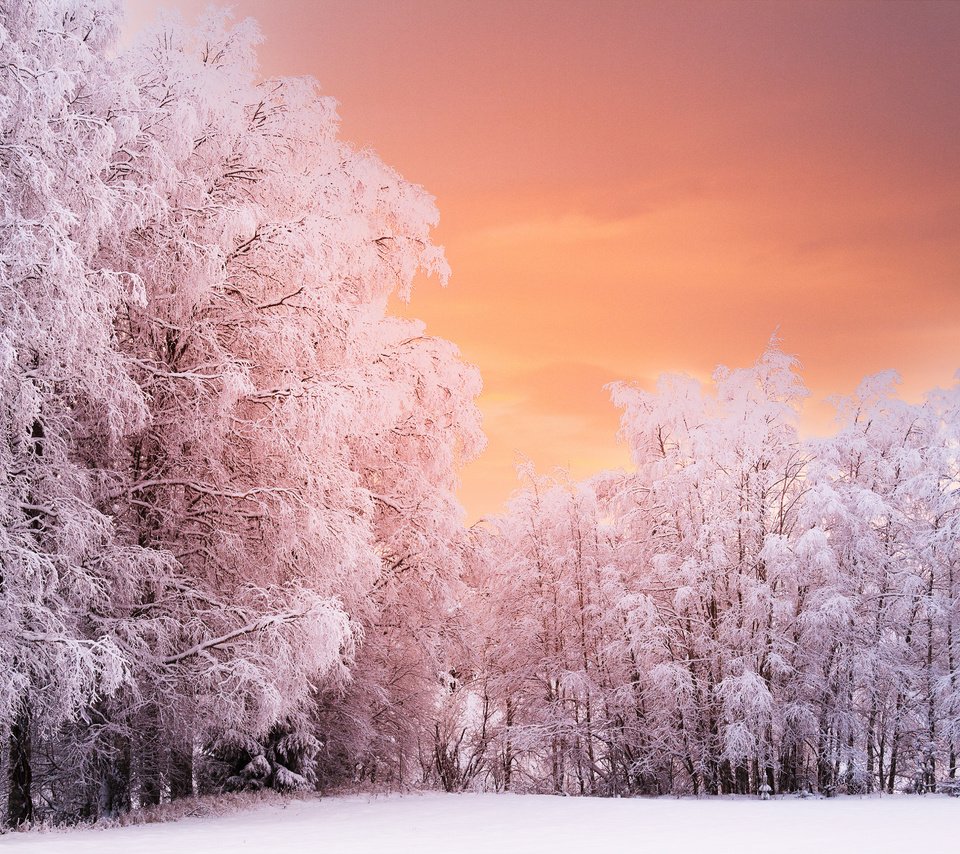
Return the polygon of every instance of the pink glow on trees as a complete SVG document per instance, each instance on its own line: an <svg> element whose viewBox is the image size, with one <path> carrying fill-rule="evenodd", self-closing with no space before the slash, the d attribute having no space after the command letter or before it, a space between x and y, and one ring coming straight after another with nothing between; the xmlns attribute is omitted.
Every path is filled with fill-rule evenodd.
<svg viewBox="0 0 960 854"><path fill-rule="evenodd" d="M449 345L424 337L420 327L385 317L385 299L393 292L405 297L418 270L446 276L445 260L428 236L436 215L431 199L366 152L355 151L337 139L333 101L318 96L311 80L254 81L253 53L257 35L248 23L232 28L214 14L195 33L164 25L130 59L141 99L129 110L145 133L124 164L124 174L157 194L156 212L112 251L145 283L147 310L130 313L125 331L134 364L152 403L152 427L134 439L121 480L130 535L171 551L194 584L222 603L218 610L202 606L199 636L229 631L233 618L225 603L293 601L300 628L311 622L318 628L270 666L247 669L254 682L241 684L231 709L220 686L223 674L194 655L181 677L200 699L209 673L208 708L190 715L255 734L276 722L295 731L307 726L314 689L340 694L358 639L374 636L384 605L377 597L401 562L425 565L440 558L429 537L448 538L460 515L453 494L456 463L480 441L472 399L480 385ZM188 741L208 734L183 722ZM409 584L400 595L416 600L421 586ZM249 663L250 652L231 659Z"/></svg>
<svg viewBox="0 0 960 854"><path fill-rule="evenodd" d="M97 698L116 690L129 676L130 660L106 624L114 578L124 574L161 572L166 558L121 541L96 505L100 473L82 451L92 433L102 448L116 447L127 433L146 421L145 401L116 348L112 323L121 306L142 300L142 293L127 275L96 262L97 247L128 201L123 188L112 188L103 176L116 143L116 133L106 116L119 87L103 54L118 28L116 9L79 3L4 4L0 13L0 119L3 129L0 187L3 227L0 236L0 423L4 438L0 446L0 557L1 563L0 730L9 740L8 818L13 824L32 819L31 744L33 732L50 732Z"/></svg>
<svg viewBox="0 0 960 854"><path fill-rule="evenodd" d="M208 773L283 788L311 785L319 744L313 734L316 691L340 701L359 642L373 634L389 608L415 609L437 627L458 573L454 556L461 515L453 494L456 465L482 442L473 402L480 381L450 345L424 336L421 325L385 317L388 295L408 296L416 272L448 275L443 253L429 239L436 212L431 198L378 161L338 140L335 107L309 80L256 80L256 27L211 13L196 31L168 21L126 53L106 61L117 10L50 2L39 19L7 13L10 160L6 335L10 460L6 470L14 488L6 536L16 572L3 587L10 600L10 674L3 693L4 729L28 745L30 729L55 751L75 751L78 781L51 767L42 770L62 815L95 815L189 793ZM437 682L438 649L398 651L390 644L380 654L388 669L416 654L416 689L426 696ZM30 680L50 678L56 711L26 719ZM69 590L48 580L55 565L69 569ZM409 585L394 582L399 565L414 567ZM197 750L209 745L213 752L195 769Z"/></svg>
<svg viewBox="0 0 960 854"><path fill-rule="evenodd" d="M960 394L956 386L910 404L895 397L893 375L869 378L839 407L836 436L803 442L795 425L805 393L796 362L776 341L747 369L718 368L709 384L667 375L650 391L620 384L612 388L634 467L579 483L522 469L525 482L502 516L465 531L456 493L458 468L484 446L476 406L481 379L450 343L428 336L421 323L387 316L390 296L408 297L417 273L448 276L442 250L431 242L434 201L368 153L338 139L335 105L308 80L257 78L255 25L212 12L195 29L167 19L126 52L116 53L117 10L110 4L42 0L22 6L0 4L0 259L0 727L10 823L30 822L39 788L54 819L90 818L201 791L272 786L285 791L347 780L589 794L930 790L956 776L960 721Z"/></svg>
<svg viewBox="0 0 960 854"><path fill-rule="evenodd" d="M359 776L402 783L418 775L423 741L432 741L431 729L443 673L448 670L451 651L461 642L463 587L460 580L467 544L462 512L455 497L459 464L477 455L483 444L478 412L471 401L480 390L479 373L462 363L453 344L423 335L422 324L389 319L379 323L367 383L378 390L375 429L350 437L352 459L373 502L372 531L382 569L367 591L369 609L364 620L364 641L345 696L324 705L323 726L329 749L327 774L342 773L340 762L359 767Z"/></svg>
<svg viewBox="0 0 960 854"><path fill-rule="evenodd" d="M805 392L794 362L773 343L752 368L733 371L719 368L708 388L687 377L662 377L652 392L620 385L613 388L635 468L630 472L608 472L580 485L534 479L490 530L478 536L478 626L485 626L471 690L496 710L485 725L493 735L475 780L498 787L589 793L715 793L814 790L829 793L910 788L927 792L956 775L958 474L957 389L933 392L922 405L895 399L889 375L868 379L851 399L839 403L839 432L830 439L802 442L794 425Z"/></svg>

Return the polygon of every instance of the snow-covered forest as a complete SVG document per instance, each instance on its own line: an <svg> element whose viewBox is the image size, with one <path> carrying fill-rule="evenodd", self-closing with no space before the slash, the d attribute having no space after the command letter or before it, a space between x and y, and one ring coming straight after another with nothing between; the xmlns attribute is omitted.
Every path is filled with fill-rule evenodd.
<svg viewBox="0 0 960 854"><path fill-rule="evenodd" d="M335 104L308 79L260 79L255 25L212 12L196 28L167 20L120 47L121 11L107 0L0 0L0 761L7 824L94 819L199 793L270 787L282 791L353 784L594 794L929 791L957 775L960 726L960 388L933 391L919 404L898 399L892 373L866 379L851 398L837 401L838 428L830 438L801 439L797 420L806 393L796 363L774 339L752 368L717 371L709 388L688 377L664 376L653 391L617 384L611 390L634 467L578 482L528 471L503 515L466 529L456 494L459 467L480 453L479 375L450 344L387 312L388 297L408 298L417 275L448 276L443 250L430 240L438 216L432 198L367 152L339 139Z"/></svg>
<svg viewBox="0 0 960 854"><path fill-rule="evenodd" d="M817 792L934 791L939 780L956 778L960 701L957 658L960 609L960 487L958 466L960 391L934 392L921 404L908 404L894 397L892 374L866 379L851 399L838 401L840 428L833 438L801 442L795 425L804 390L792 360L773 344L749 370L718 369L708 390L686 376L662 376L654 393L619 385L613 389L636 470L602 473L583 484L534 477L490 531L475 531L472 569L474 657L464 670L480 675L459 690L482 697L481 775L483 783L547 791L606 794ZM475 771L455 764L463 781Z"/></svg>

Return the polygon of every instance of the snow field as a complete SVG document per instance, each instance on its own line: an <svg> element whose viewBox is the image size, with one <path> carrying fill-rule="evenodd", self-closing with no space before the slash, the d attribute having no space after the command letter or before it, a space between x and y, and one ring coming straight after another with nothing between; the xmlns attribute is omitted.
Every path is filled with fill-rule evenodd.
<svg viewBox="0 0 960 854"><path fill-rule="evenodd" d="M406 795L337 797L266 806L235 814L131 827L14 834L0 838L0 848L13 854L206 854L215 852L361 854L558 854L570 852L614 851L635 854L768 854L858 854L946 853L960 850L960 801L942 796L914 796L760 801L752 799L624 799L568 798L536 795L427 793Z"/></svg>

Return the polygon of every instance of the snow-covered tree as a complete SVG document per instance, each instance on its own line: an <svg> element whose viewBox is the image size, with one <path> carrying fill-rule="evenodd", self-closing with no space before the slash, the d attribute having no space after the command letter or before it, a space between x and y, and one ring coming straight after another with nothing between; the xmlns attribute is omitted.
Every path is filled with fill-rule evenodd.
<svg viewBox="0 0 960 854"><path fill-rule="evenodd" d="M958 604L954 578L957 556L957 416L955 391L933 393L921 404L908 404L894 396L895 375L889 373L866 379L850 398L838 401L839 431L835 437L816 443L817 463L811 473L813 511L820 514L829 531L838 566L835 601L842 604L845 620L830 627L832 640L823 677L820 775L836 785L859 782L860 787L893 789L906 764L922 789L933 789L937 776L937 756L946 756L952 777L955 772L955 705L956 663L952 656ZM833 780L842 766L845 779Z"/></svg>
<svg viewBox="0 0 960 854"><path fill-rule="evenodd" d="M478 374L460 361L453 344L425 336L422 324L385 318L378 325L379 341L373 349L366 386L378 390L374 428L350 438L353 465L373 502L372 533L381 567L368 592L368 609L363 619L364 638L346 695L323 704L322 722L331 775L360 767L359 775L402 782L419 768L417 758L425 738L432 744L434 715L452 653L458 648L463 622L460 605L463 592L460 580L467 546L461 511L455 496L458 466L478 453L483 441L473 397L480 391Z"/></svg>
<svg viewBox="0 0 960 854"><path fill-rule="evenodd" d="M472 679L466 684L481 711L488 777L496 787L599 795L624 790L624 766L613 747L623 722L616 720L616 697L623 664L612 650L619 632L611 592L611 538L592 484L574 484L566 478L538 478L527 465L523 475L530 482L512 498L506 514L475 534L478 560L469 577L476 591L472 606L475 634Z"/></svg>
<svg viewBox="0 0 960 854"><path fill-rule="evenodd" d="M166 560L159 554L119 540L110 519L96 507L100 472L82 450L92 440L105 449L117 448L127 433L146 422L145 401L116 348L113 321L123 305L142 303L143 293L133 279L97 261L98 243L117 226L129 201L125 188L111 186L105 175L118 138L109 111L119 89L105 53L119 26L118 12L109 4L39 1L0 3L0 217L0 484L0 730L9 740L9 822L29 821L33 813L31 743L37 733L49 734L88 704L111 694L128 678L130 662L103 619L109 613L114 579L123 575L161 573Z"/></svg>
<svg viewBox="0 0 960 854"><path fill-rule="evenodd" d="M98 815L189 793L196 780L238 784L243 772L219 778L216 770L252 738L271 772L250 778L282 789L313 784L319 750L318 691L325 710L340 703L359 642L386 626L393 640L366 657L381 664L357 674L395 704L398 688L380 682L411 666L417 675L407 688L433 700L444 656L442 637L458 576L460 513L454 497L457 465L481 443L474 401L480 382L448 343L426 337L420 324L386 317L388 296L407 297L417 272L448 274L442 251L429 240L436 213L432 199L368 153L338 140L335 105L308 80L257 78L255 25L212 12L194 29L166 20L124 53L115 48L118 13L113 4L52 1L2 6L4 268L2 345L4 414L2 728L10 736L11 820L30 819L30 735L44 739L43 787L57 816ZM427 643L410 641L418 629L431 635Z"/></svg>
<svg viewBox="0 0 960 854"><path fill-rule="evenodd" d="M174 554L193 598L178 599L197 626L191 649L205 636L236 635L237 606L260 613L267 603L316 631L267 667L248 667L258 653L228 654L246 667L232 695L219 688L224 663L178 657L177 694L195 701L165 727L179 732L186 752L214 726L261 734L279 724L293 734L310 728L315 688L339 698L358 641L365 636L370 661L380 624L393 625L381 598L397 573L414 567L403 597L407 604L422 600L437 565L446 584L457 574L443 552L459 524L460 510L453 497L456 464L480 442L473 399L480 386L450 345L424 336L422 326L385 317L387 296L406 297L418 270L446 277L446 263L428 235L436 215L431 199L366 152L356 151L338 139L334 105L308 80L256 81L254 49L258 36L249 22L233 28L222 15L210 15L196 32L164 23L126 59L138 94L126 104L126 114L142 130L117 161L125 180L138 182L152 198L142 225L103 251L145 283L147 305L130 311L122 325L123 342L151 403L151 426L136 436L119 468L114 499L131 538ZM422 667L437 654L422 645L401 652L423 625L403 625L385 656ZM155 715L182 707L158 700Z"/></svg>
<svg viewBox="0 0 960 854"><path fill-rule="evenodd" d="M617 386L613 397L625 410L621 429L630 446L637 474L624 485L635 504L627 509L625 540L645 592L637 613L626 618L643 626L641 647L660 646L650 676L670 680L676 699L674 729L675 747L689 773L694 791L747 791L760 778L772 777L783 721L777 719L774 697L780 683L794 678L784 647L783 622L791 617L795 588L779 553L795 532L806 458L795 429L799 403L805 394L791 360L774 343L752 368L734 371L719 368L714 376L715 393L705 395L696 381L683 378L661 378L656 394Z"/></svg>
<svg viewBox="0 0 960 854"><path fill-rule="evenodd" d="M339 138L335 105L308 79L261 80L256 67L257 27L211 11L194 28L166 18L127 50L117 47L118 9L107 0L0 0L0 752L9 821L92 818L204 790L313 787L346 779L585 794L931 790L957 773L960 714L960 385L911 404L895 396L893 374L870 378L839 404L836 435L803 442L796 428L805 391L794 360L774 341L751 368L715 371L711 383L665 375L653 390L613 386L634 468L578 482L522 469L524 483L502 515L466 530L456 498L458 468L483 448L475 400L481 381L452 344L429 336L421 323L388 316L390 297L408 298L418 273L448 276L442 250L430 241L438 212L427 193Z"/></svg>
<svg viewBox="0 0 960 854"><path fill-rule="evenodd" d="M957 701L958 395L956 389L931 393L922 404L909 404L893 396L892 375L871 378L839 406L839 431L829 439L800 441L796 426L804 390L793 361L774 341L754 366L741 370L717 369L709 389L689 377L661 377L654 392L618 384L613 391L635 468L627 473L606 472L580 485L534 479L481 538L474 583L483 613L473 620L485 628L475 683L493 699L492 744L485 760L488 777L497 786L525 777L526 786L557 791L739 793L816 790L827 793L904 788L932 791L940 779L956 775Z"/></svg>

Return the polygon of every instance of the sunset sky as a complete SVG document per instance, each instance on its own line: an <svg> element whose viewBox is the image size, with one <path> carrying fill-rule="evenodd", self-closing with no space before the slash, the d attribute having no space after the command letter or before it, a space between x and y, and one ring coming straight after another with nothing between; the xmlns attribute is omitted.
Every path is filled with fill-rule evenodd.
<svg viewBox="0 0 960 854"><path fill-rule="evenodd" d="M453 340L484 375L482 407L490 447L463 475L462 497L471 519L497 510L516 484L514 466L522 453L543 469L568 465L576 477L627 463L626 450L615 441L618 415L602 385L618 378L649 383L663 370L708 377L715 365L752 363L778 326L786 349L799 355L813 397L803 427L811 433L829 430L828 394L849 393L863 375L892 367L901 372L907 396L953 381L960 354L960 3L745 3L540 2L536 0L239 0L230 4L239 17L255 16L266 39L260 53L265 76L311 74L340 102L345 138L375 149L388 164L435 195L442 215L437 235L455 272L447 289L426 281L403 312L426 320L430 333ZM133 32L163 7L193 15L208 4L183 0L126 0Z"/></svg>

